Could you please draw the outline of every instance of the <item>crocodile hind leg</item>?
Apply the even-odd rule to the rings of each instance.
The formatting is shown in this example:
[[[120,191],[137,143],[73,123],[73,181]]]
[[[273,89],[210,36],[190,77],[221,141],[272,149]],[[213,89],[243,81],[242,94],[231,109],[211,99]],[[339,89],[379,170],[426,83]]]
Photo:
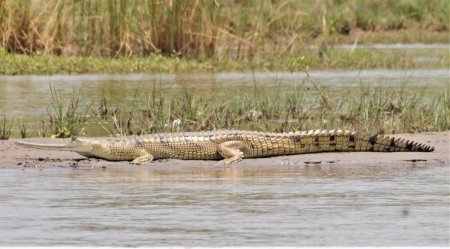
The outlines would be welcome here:
[[[137,157],[130,163],[135,164],[143,164],[151,162],[155,158],[151,154],[144,150],[140,150]]]
[[[224,159],[219,162],[226,164],[230,164],[235,163],[242,160],[244,155],[243,151],[242,150],[245,146],[244,142],[238,141],[229,141],[219,144],[217,148],[218,152]]]

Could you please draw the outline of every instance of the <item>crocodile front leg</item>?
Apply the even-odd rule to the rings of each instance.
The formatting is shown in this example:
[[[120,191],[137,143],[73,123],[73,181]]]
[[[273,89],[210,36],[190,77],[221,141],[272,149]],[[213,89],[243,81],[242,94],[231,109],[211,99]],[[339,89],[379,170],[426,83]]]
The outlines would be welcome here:
[[[149,153],[145,150],[141,150],[138,155],[140,155],[134,159],[131,163],[134,164],[143,164],[151,162],[154,158],[152,154]]]
[[[220,161],[221,163],[226,164],[230,164],[235,163],[242,160],[244,155],[243,151],[242,150],[245,146],[244,142],[238,141],[229,141],[219,144],[217,147],[218,152],[224,159]]]

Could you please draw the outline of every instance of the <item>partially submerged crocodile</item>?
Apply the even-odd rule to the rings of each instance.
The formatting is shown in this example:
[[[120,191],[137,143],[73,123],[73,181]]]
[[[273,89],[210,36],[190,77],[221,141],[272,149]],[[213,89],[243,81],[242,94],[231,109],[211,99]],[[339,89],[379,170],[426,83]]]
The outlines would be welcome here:
[[[227,130],[218,131],[163,133],[141,136],[112,137],[104,138],[78,138],[74,137],[70,143],[64,145],[50,144],[41,144],[18,141],[18,145],[41,149],[63,150],[76,152],[87,157],[92,157],[115,161],[131,161],[136,164],[148,163],[155,159],[164,159],[168,158],[177,159],[220,160],[226,164],[237,162],[245,158],[252,158],[323,152],[336,152],[341,151],[345,152],[358,151],[393,152],[415,151],[428,152],[434,151],[434,147],[403,139],[380,135],[361,137],[354,132],[346,131],[322,130],[285,133],[272,133],[249,131]]]

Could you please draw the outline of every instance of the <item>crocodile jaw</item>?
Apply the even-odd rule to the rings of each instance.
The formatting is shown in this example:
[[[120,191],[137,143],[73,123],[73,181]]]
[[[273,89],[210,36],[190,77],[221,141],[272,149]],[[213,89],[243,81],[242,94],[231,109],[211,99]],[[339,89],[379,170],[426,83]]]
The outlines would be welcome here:
[[[40,149],[54,150],[65,151],[69,151],[76,152],[83,155],[86,154],[90,154],[88,153],[92,151],[92,146],[88,143],[79,142],[78,140],[67,144],[46,144],[38,143],[26,142],[21,140],[16,142],[17,145],[31,148]]]

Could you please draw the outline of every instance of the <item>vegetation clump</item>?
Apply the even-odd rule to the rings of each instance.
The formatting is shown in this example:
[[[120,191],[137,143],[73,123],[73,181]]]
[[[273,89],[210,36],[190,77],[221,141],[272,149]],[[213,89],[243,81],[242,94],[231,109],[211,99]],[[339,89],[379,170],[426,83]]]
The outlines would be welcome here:
[[[12,126],[13,126],[13,122],[8,122],[8,121],[5,115],[4,114],[2,120],[0,123],[0,140],[7,140],[10,138],[11,134]]]
[[[289,69],[302,70],[300,57],[313,68],[342,68],[341,62],[349,61],[350,66],[359,67],[358,62],[366,53],[340,53],[332,49],[334,44],[407,43],[449,43],[449,1],[432,0],[428,1],[417,0],[363,1],[344,0],[336,1],[297,1],[249,0],[244,1],[224,0],[220,1],[200,0],[187,1],[183,0],[114,0],[102,1],[82,0],[74,1],[52,0],[2,0],[0,4],[0,74],[45,73],[122,72],[159,72],[197,70],[238,70],[244,66],[244,70],[256,69],[271,70]],[[384,55],[371,58],[368,66],[383,67],[417,67],[411,58],[406,58],[407,62],[396,63],[393,58],[377,63]],[[443,65],[442,59],[433,66]]]
[[[80,103],[81,100],[79,94],[72,92],[68,99],[63,100],[58,93],[54,88],[50,87],[52,101],[48,109],[49,125],[52,133],[51,137],[58,138],[62,138],[80,135],[84,135],[84,127],[87,120],[87,113],[90,109],[89,105],[81,110]]]
[[[391,133],[437,131],[450,130],[450,85],[445,86],[441,92],[423,87],[409,87],[406,83],[399,87],[390,87],[382,86],[372,87],[362,84],[358,89],[352,88],[334,89],[332,95],[330,90],[309,79],[286,92],[276,87],[255,87],[229,97],[212,94],[205,97],[196,93],[194,89],[184,87],[180,92],[170,95],[161,93],[156,86],[151,89],[136,89],[133,100],[125,102],[112,101],[103,94],[96,100],[85,100],[81,94],[74,92],[64,100],[53,90],[53,96],[47,121],[42,123],[41,131],[27,132],[36,136],[48,134],[46,130],[50,130],[53,137],[67,137],[77,135],[98,136],[139,135],[162,132],[196,131],[222,129],[235,129],[284,132],[315,129],[348,129],[371,134],[382,132]],[[21,124],[20,130],[23,131],[27,124]]]

